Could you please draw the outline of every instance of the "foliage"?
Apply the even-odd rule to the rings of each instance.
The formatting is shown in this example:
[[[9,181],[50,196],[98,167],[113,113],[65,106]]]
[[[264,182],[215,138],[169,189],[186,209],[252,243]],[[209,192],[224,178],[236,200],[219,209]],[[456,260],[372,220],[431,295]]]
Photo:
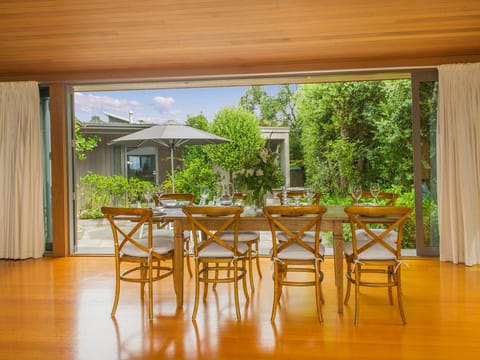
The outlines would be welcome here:
[[[296,85],[282,85],[278,91],[277,96],[271,96],[264,90],[262,86],[253,86],[246,91],[239,101],[239,106],[257,116],[260,120],[260,126],[282,126],[290,128],[290,157],[291,163],[303,165],[303,155],[301,139],[301,133],[302,129],[298,126],[297,121],[295,94]]]
[[[260,198],[264,196],[274,188],[280,186],[284,183],[284,178],[279,163],[279,157],[277,152],[273,152],[267,148],[263,148],[259,150],[250,152],[243,166],[235,175],[235,181],[236,185],[239,189],[252,190],[254,198]]]
[[[404,189],[411,188],[413,180],[412,162],[410,92],[409,81],[368,81],[304,85],[296,93],[298,116],[298,125],[301,129],[307,179],[308,184],[325,194],[346,194],[350,183],[354,181],[367,185],[372,182],[379,182],[383,189],[397,183]]]
[[[153,193],[155,190],[154,186],[149,182],[134,178],[126,179],[125,177],[117,175],[107,176],[100,175],[89,171],[85,176],[80,178],[80,181],[77,187],[77,193],[79,216],[81,218],[99,218],[103,216],[100,211],[101,206],[128,206],[132,203],[140,202],[144,201],[143,194],[148,191]]]
[[[265,141],[262,137],[258,120],[254,115],[243,109],[228,107],[218,112],[211,126],[211,132],[215,134],[231,140],[229,143],[209,146],[207,151],[209,156],[212,161],[228,171],[238,171],[244,162],[248,153],[253,150],[263,147]]]
[[[75,119],[75,152],[79,160],[86,160],[86,151],[91,151],[101,142],[101,137],[97,135],[94,135],[90,137],[84,137],[81,133],[82,123],[79,119]]]
[[[175,190],[179,193],[189,193],[196,194],[198,200],[200,197],[200,185],[206,185],[210,188],[212,193],[220,179],[220,175],[214,172],[213,167],[207,164],[200,158],[195,159],[191,159],[186,165],[183,170],[175,171]],[[171,189],[172,184],[170,174],[168,177],[162,184],[162,189]]]

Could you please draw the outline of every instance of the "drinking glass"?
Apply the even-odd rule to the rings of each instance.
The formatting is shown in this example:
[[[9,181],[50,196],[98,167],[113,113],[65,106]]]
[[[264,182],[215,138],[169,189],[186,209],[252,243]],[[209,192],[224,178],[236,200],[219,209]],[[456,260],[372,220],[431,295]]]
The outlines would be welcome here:
[[[378,201],[378,196],[380,191],[380,187],[378,183],[372,183],[370,186],[370,192],[374,199],[375,203]]]
[[[357,184],[353,184],[350,189],[350,192],[355,201],[355,204],[358,205],[360,200],[362,196],[362,188],[361,186]]]
[[[146,201],[146,206],[147,208],[151,206],[151,204],[153,196],[152,192],[148,191],[147,191],[144,193],[144,197]]]
[[[314,192],[312,188],[310,187],[305,187],[304,190],[304,195],[307,200],[307,202],[310,206],[312,203],[312,201],[314,196]]]
[[[201,185],[200,188],[200,205],[202,205],[202,206],[206,205],[208,197],[210,192],[209,187],[205,185]]]

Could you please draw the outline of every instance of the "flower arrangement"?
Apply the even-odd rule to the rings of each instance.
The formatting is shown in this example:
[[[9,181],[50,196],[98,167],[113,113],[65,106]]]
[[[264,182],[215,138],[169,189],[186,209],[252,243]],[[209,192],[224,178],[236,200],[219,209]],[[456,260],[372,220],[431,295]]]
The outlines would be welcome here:
[[[284,177],[279,164],[278,153],[274,152],[267,148],[262,148],[253,152],[248,155],[242,169],[237,172],[235,176],[235,181],[238,189],[252,191],[253,198],[260,204],[265,201],[266,194],[272,191],[274,188],[282,185],[284,181]]]

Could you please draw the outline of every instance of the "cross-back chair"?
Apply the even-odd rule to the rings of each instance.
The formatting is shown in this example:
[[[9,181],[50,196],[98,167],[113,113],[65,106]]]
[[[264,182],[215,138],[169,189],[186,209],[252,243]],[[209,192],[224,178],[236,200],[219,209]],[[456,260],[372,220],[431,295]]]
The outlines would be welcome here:
[[[162,200],[175,200],[179,201],[186,202],[191,206],[195,200],[196,196],[195,194],[185,193],[165,193],[160,196],[155,196],[155,201],[156,205],[160,205]],[[187,267],[190,277],[194,276],[193,275],[189,257],[190,257],[190,239],[191,241],[190,231],[185,231],[183,235],[184,239],[184,256],[186,260]],[[160,228],[169,228],[170,224],[166,223],[159,223],[158,226]]]
[[[140,283],[140,294],[142,301],[144,298],[144,286],[148,284],[148,305],[149,319],[153,320],[153,283],[173,274],[173,243],[171,236],[153,236],[152,210],[143,208],[124,208],[102,207],[101,211],[109,222],[112,230],[114,244],[116,277],[115,286],[115,296],[111,316],[114,317],[117,309],[119,298],[121,281]],[[148,230],[146,236],[142,232],[143,225],[147,225]],[[168,260],[172,261],[172,266],[161,265]]]
[[[192,320],[196,319],[198,308],[200,292],[200,284],[204,283],[204,293],[203,298],[206,302],[209,284],[233,283],[235,307],[237,320],[241,320],[239,301],[238,283],[242,281],[244,293],[247,304],[249,300],[246,280],[247,268],[248,250],[248,245],[238,240],[238,231],[240,216],[244,208],[236,206],[221,207],[215,206],[187,206],[182,209],[189,220],[194,242],[195,298]],[[223,239],[221,235],[226,232],[232,232],[233,236],[231,241]]]
[[[274,322],[283,286],[314,286],[318,321],[323,322],[322,308],[323,296],[321,284],[323,277],[321,267],[324,257],[325,249],[321,242],[320,234],[322,217],[327,207],[311,205],[309,206],[265,206],[263,210],[269,222],[272,236],[272,259],[274,263],[273,277],[274,283],[274,289],[271,321]],[[306,273],[313,274],[313,280],[288,280],[288,273]],[[298,219],[299,216],[305,217],[305,223],[298,228],[298,221],[292,220],[292,216]],[[305,234],[313,234],[313,241],[305,241]],[[277,238],[279,233],[283,234],[281,241]]]
[[[344,250],[347,266],[346,276],[348,281],[344,305],[348,305],[352,284],[355,288],[355,307],[354,324],[359,325],[359,290],[361,286],[368,287],[384,287],[388,288],[389,302],[393,305],[392,287],[396,287],[398,305],[403,325],[407,323],[402,301],[401,268],[402,260],[401,251],[404,226],[412,210],[408,207],[386,206],[349,206],[344,209],[348,216],[352,235],[352,241],[344,244]],[[383,223],[385,228],[377,228],[379,223]]]

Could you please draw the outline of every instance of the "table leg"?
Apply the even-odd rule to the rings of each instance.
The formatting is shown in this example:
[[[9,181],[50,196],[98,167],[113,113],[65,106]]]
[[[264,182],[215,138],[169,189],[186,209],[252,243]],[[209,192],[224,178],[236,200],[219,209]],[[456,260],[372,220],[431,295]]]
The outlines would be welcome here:
[[[334,224],[333,238],[334,240],[334,257],[335,279],[335,283],[337,291],[337,298],[338,312],[343,314],[343,222],[337,220]]]
[[[174,221],[174,269],[173,273],[174,279],[174,288],[176,293],[177,301],[177,308],[183,308],[183,290],[184,286],[183,282],[184,278],[184,248],[183,227],[181,221]]]

